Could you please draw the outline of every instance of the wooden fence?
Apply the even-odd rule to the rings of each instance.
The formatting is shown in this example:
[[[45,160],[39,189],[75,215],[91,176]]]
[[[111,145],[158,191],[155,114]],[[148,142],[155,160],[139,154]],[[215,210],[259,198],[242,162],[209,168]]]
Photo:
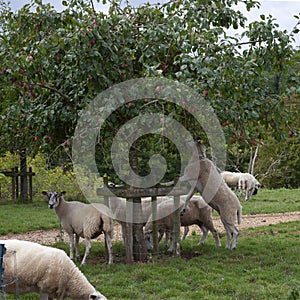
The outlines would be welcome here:
[[[25,201],[29,200],[32,201],[33,193],[33,187],[32,180],[34,175],[35,177],[35,173],[33,172],[31,166],[27,171],[23,172],[19,171],[18,167],[16,167],[11,169],[11,171],[0,171],[0,173],[1,173],[8,177],[11,177],[11,194],[12,200],[15,202],[17,198],[25,202]]]

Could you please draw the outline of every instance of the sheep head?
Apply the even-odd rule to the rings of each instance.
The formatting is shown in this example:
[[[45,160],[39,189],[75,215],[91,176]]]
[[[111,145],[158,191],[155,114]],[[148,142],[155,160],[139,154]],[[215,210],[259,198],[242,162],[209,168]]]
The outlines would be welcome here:
[[[42,194],[47,197],[48,201],[48,205],[50,209],[52,209],[58,206],[62,196],[67,193],[65,191],[59,192],[49,192],[43,191]]]

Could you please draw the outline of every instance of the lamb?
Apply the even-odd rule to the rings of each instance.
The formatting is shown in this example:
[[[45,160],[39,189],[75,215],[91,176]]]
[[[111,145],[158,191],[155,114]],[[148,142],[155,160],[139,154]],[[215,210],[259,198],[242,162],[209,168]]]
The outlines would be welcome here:
[[[5,288],[5,292],[9,294],[16,294],[39,293],[41,300],[56,299],[64,299],[68,297],[74,300],[92,300],[106,300],[107,298],[95,289],[89,282],[82,272],[78,269],[74,263],[66,254],[63,250],[50,247],[27,241],[17,240],[1,240],[0,243],[5,245],[6,253],[4,256],[4,273],[3,277],[6,284]],[[17,285],[11,281],[14,277],[18,278]]]
[[[250,196],[258,194],[257,193],[259,188],[262,186],[258,181],[252,174],[248,173],[239,173],[226,171],[222,171],[221,174],[228,186],[232,188],[236,188],[240,193],[244,193],[245,195],[244,201],[248,200]]]
[[[236,195],[228,186],[212,161],[205,157],[199,158],[198,153],[204,152],[200,150],[194,151],[193,156],[186,168],[185,167],[184,175],[178,179],[182,182],[187,181],[191,182],[196,181],[196,186],[191,188],[186,198],[185,204],[181,213],[184,214],[188,206],[190,200],[196,191],[199,191],[206,203],[218,212],[227,234],[227,239],[226,248],[236,249],[239,232],[235,225],[236,221],[240,224],[242,216],[242,207]],[[194,141],[188,141],[188,146],[192,147]],[[197,148],[201,147],[196,141]]]
[[[76,258],[79,259],[79,252],[78,245],[80,237],[85,238],[86,246],[85,253],[81,263],[82,265],[86,263],[86,259],[89,254],[91,246],[90,240],[97,237],[102,233],[104,233],[106,246],[108,253],[108,262],[110,265],[113,261],[112,249],[113,221],[110,215],[110,212],[106,206],[94,204],[87,204],[76,201],[68,202],[63,199],[64,192],[48,192],[44,191],[41,193],[48,198],[49,209],[53,209],[54,208],[63,228],[69,236],[70,244],[70,258],[73,259],[74,235],[75,233],[75,246]]]
[[[212,215],[212,210],[202,198],[203,197],[193,197],[188,204],[188,205],[184,214],[180,216],[180,220],[181,226],[185,226],[185,233],[186,235],[188,226],[195,224],[199,226],[203,233],[202,237],[198,245],[204,244],[208,234],[209,229],[212,233],[216,242],[216,248],[221,246],[218,234],[213,224]],[[173,226],[174,222],[174,215],[173,211],[174,201],[170,199],[160,203],[157,207],[157,228],[161,237],[164,232],[171,232],[171,246],[168,251],[173,251],[175,242]],[[145,231],[145,238],[147,250],[152,249],[153,245],[152,238],[152,216],[151,214],[145,226],[144,233]],[[180,208],[182,208],[185,202],[182,198],[180,201]]]

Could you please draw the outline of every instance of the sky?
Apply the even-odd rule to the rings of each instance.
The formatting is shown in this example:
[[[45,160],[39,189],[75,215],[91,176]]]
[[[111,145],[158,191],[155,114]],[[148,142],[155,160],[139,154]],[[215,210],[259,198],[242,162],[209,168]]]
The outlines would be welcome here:
[[[244,5],[239,5],[238,8],[247,18],[248,22],[259,21],[261,14],[268,15],[272,15],[277,21],[279,25],[279,29],[283,30],[286,29],[290,33],[298,21],[292,16],[300,14],[300,0],[260,0],[261,5],[260,9],[252,9],[249,13],[244,9]],[[13,10],[17,10],[25,4],[30,3],[30,0],[10,0],[10,6]],[[159,2],[162,3],[168,0],[129,0],[131,5],[138,6],[145,2],[155,3]],[[50,3],[59,11],[65,8],[61,5],[62,0],[43,0],[44,3]],[[95,9],[104,11],[107,9],[101,4],[94,0]],[[293,45],[300,48],[300,33],[298,33],[296,37],[296,41]],[[300,25],[298,25],[298,26],[300,30]]]

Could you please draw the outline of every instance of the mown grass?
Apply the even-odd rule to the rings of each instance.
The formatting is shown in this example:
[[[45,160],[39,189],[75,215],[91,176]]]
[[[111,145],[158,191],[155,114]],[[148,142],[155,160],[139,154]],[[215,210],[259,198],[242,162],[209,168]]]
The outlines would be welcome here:
[[[90,282],[110,300],[121,299],[141,299],[157,300],[170,299],[174,300],[181,299],[220,299],[227,300],[236,299],[240,300],[283,299],[291,300],[300,299],[300,221],[285,223],[241,231],[237,251],[231,251],[224,248],[226,240],[225,234],[221,236],[222,248],[216,250],[214,241],[210,233],[206,245],[198,246],[199,236],[189,236],[182,244],[181,258],[171,257],[162,253],[157,257],[151,257],[147,263],[135,263],[131,265],[124,264],[124,247],[118,241],[113,244],[114,249],[115,263],[109,267],[105,262],[104,255],[104,247],[102,243],[93,243],[90,255],[85,266],[79,266]],[[1,231],[5,231],[2,226],[8,227],[8,222],[15,233],[20,229],[37,227],[38,222],[46,223],[45,227],[53,226],[52,221],[58,225],[55,213],[47,208],[46,203],[36,204],[36,210],[32,209],[33,204],[23,205],[0,204],[0,225]],[[282,190],[272,191],[262,190],[257,197],[243,204],[243,213],[266,213],[300,211],[300,195],[299,190]],[[21,225],[23,213],[27,216],[32,216],[30,224]],[[58,242],[55,246],[68,252],[68,244]],[[24,295],[19,299],[40,299],[36,294]],[[17,220],[11,221],[3,211],[7,211],[9,216]],[[81,254],[84,254],[84,245],[81,245]],[[7,300],[16,299],[12,296],[7,296]]]
[[[148,263],[137,263],[130,265],[120,263],[124,250],[120,243],[114,243],[116,263],[110,266],[103,262],[104,250],[103,244],[93,243],[92,248],[87,264],[80,268],[94,286],[111,300],[123,299],[152,300],[206,299],[211,300],[219,299],[228,300],[237,299],[241,300],[284,299],[291,300],[299,299],[300,287],[300,261],[299,257],[300,249],[299,239],[300,235],[300,222],[290,222],[242,232],[236,252],[224,248],[216,249],[211,234],[205,246],[198,246],[198,237],[190,237],[182,243],[182,258],[176,258],[161,254],[156,258],[152,258]],[[38,299],[37,295],[32,294],[20,297],[22,299]],[[55,246],[67,250],[68,245],[59,243]],[[8,300],[14,299],[14,296],[7,296]],[[222,238],[223,245],[225,237]]]
[[[41,201],[36,201],[32,203],[25,204],[14,204],[10,201],[0,201],[0,235],[11,233],[24,232],[41,229],[45,230],[46,229],[59,228],[59,223],[56,215],[54,211],[49,209],[45,201],[41,196]],[[300,211],[300,189],[290,190],[286,189],[270,190],[261,189],[257,196],[253,197],[247,202],[241,202],[243,209],[243,214],[275,213],[289,212],[294,211]]]

